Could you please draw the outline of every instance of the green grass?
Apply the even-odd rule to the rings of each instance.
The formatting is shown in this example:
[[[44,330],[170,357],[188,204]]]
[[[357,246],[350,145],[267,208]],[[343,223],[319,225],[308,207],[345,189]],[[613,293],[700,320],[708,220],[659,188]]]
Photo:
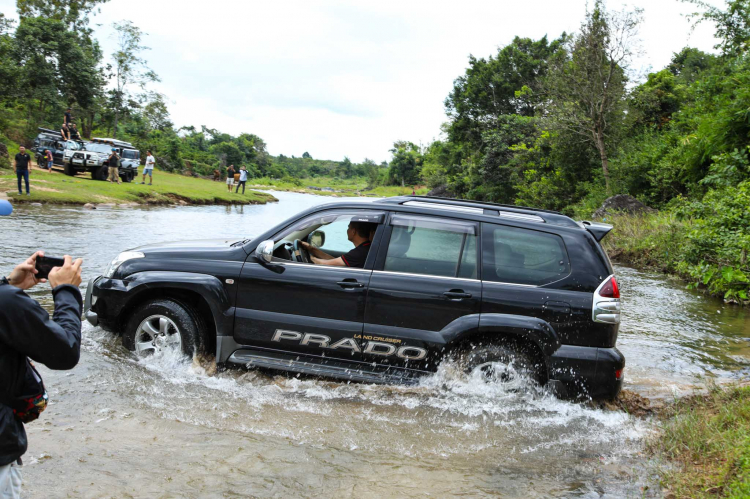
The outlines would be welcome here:
[[[657,454],[665,457],[677,464],[675,468],[664,472],[662,483],[677,497],[716,497],[745,498],[750,497],[750,386],[723,389],[712,387],[707,395],[695,396],[680,400],[664,415],[666,419],[663,430],[657,438],[650,443],[650,449]]]
[[[279,180],[266,178],[249,179],[247,184],[257,188],[307,193],[339,197],[354,196],[387,197],[411,194],[413,187],[387,186],[380,186],[367,190],[367,181],[363,179],[341,179],[329,177],[322,177],[302,179],[283,179]],[[419,195],[425,195],[430,188],[418,185],[414,192]],[[338,192],[331,192],[316,190],[309,187],[325,188],[325,187],[333,189]]]
[[[0,192],[5,192],[15,202],[36,202],[58,204],[115,203],[162,204],[186,203],[191,204],[262,204],[277,199],[268,194],[247,189],[245,194],[228,193],[226,183],[171,174],[157,170],[154,172],[153,185],[142,185],[137,182],[117,184],[102,181],[92,180],[89,174],[82,173],[75,177],[70,177],[58,172],[49,173],[35,168],[30,173],[31,187],[31,196],[18,196],[16,177],[11,170],[0,172]]]
[[[684,244],[689,229],[690,222],[678,220],[674,214],[667,212],[639,216],[631,215],[617,215],[605,217],[604,222],[613,225],[613,229],[602,241],[602,245],[611,258],[640,267],[656,268],[666,272],[676,272],[677,266],[680,261],[678,249]]]

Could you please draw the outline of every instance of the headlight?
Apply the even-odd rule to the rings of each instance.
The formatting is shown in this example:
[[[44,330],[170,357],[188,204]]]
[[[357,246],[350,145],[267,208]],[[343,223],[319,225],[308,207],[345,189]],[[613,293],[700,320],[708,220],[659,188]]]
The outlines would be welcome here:
[[[105,273],[105,277],[110,278],[112,277],[121,264],[130,259],[143,258],[146,256],[143,253],[134,251],[127,251],[119,254],[110,264]]]

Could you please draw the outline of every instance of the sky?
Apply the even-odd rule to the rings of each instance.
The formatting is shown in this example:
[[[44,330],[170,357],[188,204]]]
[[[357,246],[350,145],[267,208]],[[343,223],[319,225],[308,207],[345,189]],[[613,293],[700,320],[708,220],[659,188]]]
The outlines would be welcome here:
[[[457,77],[465,73],[469,55],[488,57],[517,36],[554,39],[564,32],[576,32],[585,16],[586,0],[464,1],[370,0],[366,1],[304,0],[267,1],[229,0],[109,0],[90,21],[106,54],[114,50],[112,23],[128,19],[146,32],[144,58],[162,80],[152,88],[166,95],[172,119],[176,126],[205,125],[233,135],[252,133],[262,137],[272,155],[300,156],[307,151],[315,158],[341,160],[346,156],[356,163],[368,157],[379,162],[389,159],[393,141],[408,140],[423,146],[441,137],[440,126],[447,120],[443,103]],[[683,14],[695,11],[695,6],[674,0],[638,0],[626,3],[616,0],[607,0],[608,10],[643,8],[644,20],[639,33],[643,53],[633,64],[638,74],[663,68],[675,52],[688,45],[710,52],[715,44],[712,25],[704,24],[693,30]],[[0,11],[10,17],[15,14],[15,0],[0,0]]]

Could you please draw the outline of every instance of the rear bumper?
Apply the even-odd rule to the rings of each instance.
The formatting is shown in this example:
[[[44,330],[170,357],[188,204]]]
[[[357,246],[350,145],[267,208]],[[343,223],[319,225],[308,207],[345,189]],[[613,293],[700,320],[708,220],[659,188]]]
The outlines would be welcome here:
[[[622,388],[624,380],[625,357],[617,348],[603,348],[563,345],[550,356],[550,379],[562,383],[569,395],[581,395],[590,397],[594,399],[610,399],[616,397]]]

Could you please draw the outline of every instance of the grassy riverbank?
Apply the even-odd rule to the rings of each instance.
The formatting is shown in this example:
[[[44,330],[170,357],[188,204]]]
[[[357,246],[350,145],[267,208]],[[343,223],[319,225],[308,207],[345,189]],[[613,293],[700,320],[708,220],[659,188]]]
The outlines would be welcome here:
[[[719,497],[742,498],[750,497],[750,386],[723,389],[716,387],[711,388],[708,394],[689,397],[678,401],[663,413],[664,424],[662,433],[650,443],[651,451],[674,462],[677,466],[664,472],[662,482],[674,495],[664,497]]]
[[[296,179],[289,178],[278,180],[265,177],[248,180],[248,185],[255,188],[305,193],[341,197],[353,196],[384,197],[407,195],[412,193],[413,186],[379,186],[372,188],[368,188],[366,179],[360,178],[342,179],[334,177],[323,177]],[[416,186],[415,193],[419,195],[426,195],[430,188],[423,186]]]
[[[685,202],[658,213],[641,216],[620,215],[608,216],[605,221],[613,225],[614,229],[603,241],[603,245],[613,260],[624,262],[640,268],[652,268],[679,276],[687,280],[691,287],[697,288],[731,303],[750,304],[750,265],[748,261],[750,250],[750,210],[746,209],[750,201],[750,182],[745,182],[737,188],[728,188],[719,194],[709,193],[702,202]]]
[[[80,174],[75,177],[70,177],[58,172],[48,172],[34,168],[30,173],[31,189],[31,196],[18,196],[16,176],[12,171],[0,171],[0,192],[6,193],[12,201],[20,203],[35,202],[55,204],[118,203],[159,204],[195,204],[200,205],[223,204],[260,204],[277,201],[272,195],[247,189],[245,194],[229,192],[225,183],[171,174],[157,170],[154,174],[154,184],[150,186],[134,182],[118,184],[101,181],[92,180],[89,175]]]

